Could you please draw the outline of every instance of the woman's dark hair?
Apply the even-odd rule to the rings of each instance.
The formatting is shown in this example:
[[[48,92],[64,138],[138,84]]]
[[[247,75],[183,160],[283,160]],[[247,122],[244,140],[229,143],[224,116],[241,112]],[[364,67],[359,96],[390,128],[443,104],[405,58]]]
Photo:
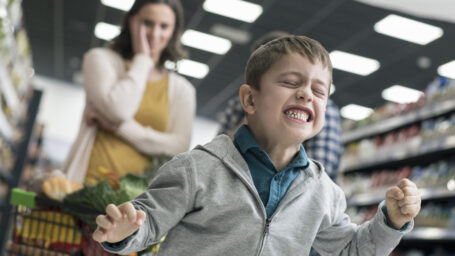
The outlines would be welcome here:
[[[146,4],[167,4],[173,11],[176,18],[174,32],[167,46],[163,51],[157,64],[158,67],[163,67],[166,60],[174,61],[174,62],[186,56],[186,54],[182,47],[180,40],[183,30],[184,25],[183,14],[183,9],[179,0],[136,0],[130,10],[125,15],[120,34],[111,41],[110,48],[121,55],[125,59],[130,60],[133,58],[134,54],[132,46],[132,41],[129,23],[130,17],[136,15]]]

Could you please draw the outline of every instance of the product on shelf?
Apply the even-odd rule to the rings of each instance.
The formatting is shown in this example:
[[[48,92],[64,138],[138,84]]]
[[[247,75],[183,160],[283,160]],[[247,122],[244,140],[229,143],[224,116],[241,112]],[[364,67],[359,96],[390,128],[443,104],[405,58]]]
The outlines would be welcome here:
[[[445,159],[425,165],[407,166],[401,168],[377,170],[367,174],[360,172],[342,176],[340,183],[347,196],[350,197],[361,194],[378,194],[374,191],[384,192],[387,187],[395,185],[401,178],[408,178],[414,182],[421,189],[436,189],[448,191],[453,191],[453,195],[455,196],[455,159]]]
[[[455,148],[455,112],[447,115],[422,121],[421,124],[415,124],[372,137],[363,139],[359,142],[353,142],[348,144],[346,149],[343,154],[340,168],[343,170],[353,169],[367,165],[371,165],[392,160],[402,159],[433,151],[443,150],[451,148]]]
[[[381,107],[376,109],[368,118],[358,121],[348,120],[344,120],[342,124],[343,132],[353,131],[360,128],[373,126],[379,124],[385,120],[398,116],[410,113],[416,113],[423,109],[429,109],[430,111],[433,106],[441,103],[442,102],[451,101],[455,96],[455,80],[450,79],[443,77],[436,77],[427,87],[423,96],[413,103],[404,104],[392,103],[388,103]]]

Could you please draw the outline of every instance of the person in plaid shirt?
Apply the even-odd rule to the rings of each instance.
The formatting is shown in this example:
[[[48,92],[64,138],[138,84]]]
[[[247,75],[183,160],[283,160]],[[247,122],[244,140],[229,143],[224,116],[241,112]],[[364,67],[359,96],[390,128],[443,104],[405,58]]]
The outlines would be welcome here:
[[[341,141],[341,126],[339,109],[333,101],[329,99],[327,105],[325,116],[325,123],[321,132],[311,139],[306,141],[303,143],[307,153],[308,157],[312,158],[322,163],[327,173],[332,180],[336,182],[338,175],[339,167],[343,149]]]
[[[321,132],[311,139],[304,142],[304,147],[308,156],[322,163],[327,173],[332,180],[336,182],[338,175],[340,160],[342,154],[343,148],[341,141],[341,129],[339,109],[333,101],[329,99],[327,105],[325,116],[325,123]],[[226,134],[232,137],[232,135],[240,125],[244,123],[245,115],[237,95],[228,101],[228,104],[225,110],[221,115],[220,122],[221,127],[218,134]]]

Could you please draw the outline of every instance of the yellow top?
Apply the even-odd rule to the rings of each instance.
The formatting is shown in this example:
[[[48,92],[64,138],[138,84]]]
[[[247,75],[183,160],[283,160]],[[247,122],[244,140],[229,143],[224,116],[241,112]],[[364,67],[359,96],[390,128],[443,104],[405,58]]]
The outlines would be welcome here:
[[[121,177],[128,173],[141,174],[150,162],[149,157],[139,152],[130,144],[112,133],[99,129],[92,149],[85,180],[85,184],[95,185],[106,178],[101,172],[100,168],[116,174]],[[148,82],[139,107],[134,117],[136,121],[145,126],[150,127],[158,131],[164,132],[167,128],[169,112],[168,97],[168,76],[156,82]]]

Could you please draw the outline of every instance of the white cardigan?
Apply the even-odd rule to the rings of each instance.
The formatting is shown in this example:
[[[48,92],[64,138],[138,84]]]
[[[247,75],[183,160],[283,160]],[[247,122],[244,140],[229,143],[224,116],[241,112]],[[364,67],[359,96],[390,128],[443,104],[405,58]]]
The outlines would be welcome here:
[[[163,154],[172,156],[188,150],[190,144],[192,129],[196,106],[195,88],[184,78],[173,72],[169,72],[169,85],[168,89],[169,99],[169,119],[166,132],[159,132],[150,127],[145,127],[135,121],[134,117],[142,98],[149,72],[153,66],[153,62],[150,57],[142,54],[137,55],[133,58],[129,71],[126,70],[125,63],[119,54],[107,48],[95,48],[85,54],[83,64],[84,85],[86,94],[86,103],[85,112],[89,109],[95,109],[111,122],[121,123],[115,134],[128,142],[139,151],[150,156]],[[96,126],[88,126],[83,119],[76,139],[65,162],[63,170],[69,179],[80,182],[84,181],[88,163],[97,130]]]

